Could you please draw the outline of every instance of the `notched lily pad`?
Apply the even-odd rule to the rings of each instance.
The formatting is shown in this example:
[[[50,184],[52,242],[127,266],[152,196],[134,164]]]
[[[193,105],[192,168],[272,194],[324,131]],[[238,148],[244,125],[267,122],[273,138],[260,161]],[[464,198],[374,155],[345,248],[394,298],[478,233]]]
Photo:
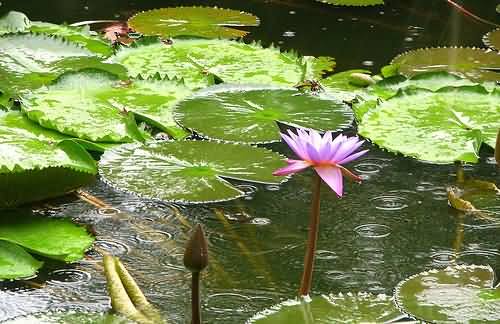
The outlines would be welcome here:
[[[290,323],[299,324],[307,324],[312,323],[319,324],[342,323],[382,323],[402,317],[402,314],[395,308],[392,298],[385,295],[373,295],[365,293],[353,294],[349,293],[344,295],[324,295],[312,298],[312,301],[296,300],[288,300],[278,305],[274,306],[255,315],[247,321],[247,324],[286,324]]]
[[[412,276],[398,284],[395,290],[395,299],[398,306],[402,311],[420,320],[436,323],[500,323],[500,287],[493,288],[494,273],[490,266],[464,265],[457,265],[441,269],[434,269]]]
[[[496,68],[500,67],[500,55],[496,52],[477,48],[457,47],[444,47],[440,48],[430,48],[413,50],[399,55],[392,60],[391,64],[399,66],[399,72],[407,76],[412,76],[419,73],[434,71],[448,71],[478,81],[496,81],[500,80],[500,74],[496,72],[487,70],[490,68]]]
[[[500,94],[496,89],[490,93],[482,86],[463,86],[461,87],[447,87],[434,92],[422,89],[409,89],[401,92],[389,100],[380,103],[364,115],[358,128],[361,135],[368,138],[375,143],[391,151],[396,152],[422,160],[437,163],[450,163],[456,161],[462,161],[474,163],[478,161],[478,154],[481,144],[494,146],[497,131],[500,126]]]
[[[274,47],[264,48],[257,43],[247,44],[242,42],[223,40],[189,39],[191,40],[179,39],[174,41],[172,45],[166,45],[158,41],[148,44],[127,48],[122,48],[111,61],[124,65],[129,71],[130,76],[142,75],[147,78],[158,72],[166,74],[171,78],[183,78],[187,86],[191,88],[203,88],[213,84],[213,77],[228,83],[247,83],[286,86],[293,86],[302,81],[305,71],[305,65],[302,59],[294,53],[285,53]]]
[[[353,70],[349,70],[337,73],[320,80],[321,84],[327,93],[343,101],[349,102],[353,100],[356,96],[364,93],[364,87],[358,86],[350,82],[351,76],[354,73],[359,73],[370,74],[371,72],[367,70],[359,69],[355,69]]]
[[[236,29],[231,27],[246,26],[259,26],[259,19],[251,14],[236,10],[206,7],[171,7],[151,10],[139,13],[129,19],[128,25],[136,31],[146,35],[167,37],[188,36],[195,36],[207,38],[237,38],[245,36],[248,32]]]
[[[146,145],[134,144],[126,144],[105,152],[100,161],[100,174],[107,183],[120,190],[128,191],[149,199],[172,202],[189,203],[202,203],[234,199],[243,196],[243,192],[231,185],[226,179],[230,179],[271,184],[278,184],[282,181],[272,176],[272,172],[283,165],[282,156],[266,149],[239,144],[230,144],[207,141],[171,141],[167,142],[151,143]]]
[[[178,104],[174,109],[174,117],[178,123],[204,137],[232,142],[263,143],[280,141],[279,132],[276,125],[276,121],[308,128],[313,128],[321,130],[339,130],[349,127],[353,120],[353,115],[349,107],[333,98],[325,96],[318,96],[302,93],[294,89],[259,86],[220,85],[199,92]]]

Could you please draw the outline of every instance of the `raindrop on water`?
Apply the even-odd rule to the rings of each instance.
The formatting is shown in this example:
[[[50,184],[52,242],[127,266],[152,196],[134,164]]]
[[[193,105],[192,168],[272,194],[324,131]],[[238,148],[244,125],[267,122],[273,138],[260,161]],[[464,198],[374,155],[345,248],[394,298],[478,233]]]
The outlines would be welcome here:
[[[363,237],[368,238],[382,238],[386,237],[390,235],[390,229],[388,226],[380,224],[366,224],[358,226],[354,229],[354,230],[357,234]]]
[[[72,285],[84,283],[90,281],[91,277],[90,273],[86,272],[82,270],[74,269],[59,269],[61,270],[56,270],[50,273],[48,282],[55,284]]]
[[[407,198],[400,196],[387,194],[389,195],[384,195],[375,197],[371,199],[371,201],[376,209],[382,210],[393,211],[400,210],[404,209],[408,207],[408,202]]]
[[[297,34],[293,31],[286,31],[281,35],[284,37],[293,37]]]
[[[145,231],[138,233],[135,237],[139,242],[148,243],[158,243],[164,241],[166,241],[172,239],[172,235],[170,233],[162,231],[154,230],[150,230],[152,231]]]

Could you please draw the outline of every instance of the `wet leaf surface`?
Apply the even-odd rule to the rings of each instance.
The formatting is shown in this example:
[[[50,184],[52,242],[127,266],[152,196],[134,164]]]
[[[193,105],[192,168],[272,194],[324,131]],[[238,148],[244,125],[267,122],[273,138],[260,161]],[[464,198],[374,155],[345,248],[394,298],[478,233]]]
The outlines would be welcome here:
[[[100,173],[106,182],[118,189],[134,193],[145,198],[165,201],[187,203],[202,203],[234,199],[243,196],[243,192],[230,184],[226,179],[230,179],[271,184],[278,184],[283,180],[273,176],[272,172],[283,165],[282,156],[266,149],[239,144],[229,144],[206,141],[178,141],[172,142],[151,143],[147,145],[124,145],[105,152],[101,159],[100,166]]]
[[[43,264],[44,263],[35,259],[21,247],[15,244],[5,241],[0,240],[0,281],[7,279],[16,279],[29,277],[34,275]]]

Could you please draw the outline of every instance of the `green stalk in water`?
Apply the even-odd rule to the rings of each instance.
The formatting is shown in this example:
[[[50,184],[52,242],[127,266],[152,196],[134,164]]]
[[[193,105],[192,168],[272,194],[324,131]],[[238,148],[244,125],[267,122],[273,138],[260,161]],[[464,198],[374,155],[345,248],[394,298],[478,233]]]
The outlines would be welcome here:
[[[161,317],[159,313],[148,301],[133,278],[120,261],[119,259],[110,255],[104,255],[104,268],[107,281],[108,292],[111,298],[112,307],[115,312],[128,318],[140,324],[155,324],[166,323]]]
[[[495,154],[495,159],[498,167],[500,167],[500,130],[499,128],[496,141]]]

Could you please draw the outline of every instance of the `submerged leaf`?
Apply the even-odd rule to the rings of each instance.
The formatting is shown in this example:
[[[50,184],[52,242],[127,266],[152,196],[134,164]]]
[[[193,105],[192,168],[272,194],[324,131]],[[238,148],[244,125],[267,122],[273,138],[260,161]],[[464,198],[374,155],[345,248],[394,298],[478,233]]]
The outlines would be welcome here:
[[[0,281],[7,279],[18,279],[33,276],[44,263],[35,259],[22,248],[15,244],[6,241],[0,240]]]
[[[396,303],[402,311],[420,320],[436,323],[500,323],[500,288],[493,289],[494,273],[490,266],[458,265],[441,269],[433,269],[410,277],[397,286],[395,292]]]
[[[170,142],[151,143],[147,145],[133,144],[123,145],[105,152],[101,159],[100,166],[100,174],[106,182],[119,189],[131,192],[146,198],[164,201],[186,203],[201,203],[234,199],[243,196],[243,192],[231,185],[226,179],[231,179],[272,184],[278,184],[283,180],[272,176],[272,172],[283,164],[281,155],[265,149],[245,145],[229,144],[207,141],[176,141]]]
[[[232,28],[238,26],[259,26],[259,19],[253,15],[240,11],[220,8],[200,7],[171,7],[151,10],[139,13],[129,19],[128,25],[136,31],[146,35],[167,37],[188,36],[196,36],[208,38],[237,38],[245,36],[248,32]]]
[[[173,45],[167,45],[160,42],[129,48],[121,49],[111,61],[122,64],[128,69],[131,76],[141,75],[147,77],[159,72],[170,77],[183,78],[187,86],[191,88],[202,88],[213,84],[213,75],[225,82],[232,83],[253,83],[286,86],[293,86],[303,80],[305,66],[302,59],[291,53],[283,53],[277,48],[264,48],[257,44],[246,44],[241,42],[222,40],[190,39],[192,40],[174,40]],[[212,75],[212,82],[209,76]]]
[[[75,27],[64,25],[60,25],[44,22],[36,21],[31,24],[30,30],[32,32],[64,37],[68,41],[75,43],[94,53],[104,56],[109,56],[114,53],[110,45],[98,36],[91,33],[88,25],[81,27]]]
[[[449,71],[469,78],[473,80],[486,81],[495,81],[500,80],[500,74],[496,72],[487,70],[490,68],[498,68],[500,65],[500,55],[496,52],[477,48],[447,47],[437,48],[418,49],[401,54],[393,59],[391,63],[399,66],[399,72],[407,76],[412,76],[419,73],[434,71]]]
[[[305,94],[293,89],[258,86],[221,85],[204,90],[181,102],[175,107],[174,118],[183,126],[194,131],[204,137],[218,139],[231,142],[259,143],[280,141],[280,136],[276,125],[276,121],[308,128],[314,128],[320,130],[340,130],[349,126],[353,120],[353,115],[349,107],[332,98]]]
[[[400,91],[398,95],[378,104],[375,108],[369,110],[363,117],[359,127],[360,134],[386,149],[422,160],[439,163],[450,163],[456,161],[477,162],[479,149],[482,143],[494,145],[497,130],[500,126],[500,93],[495,90],[489,94],[482,86],[445,87],[436,92],[420,89],[412,89],[405,91]]]
[[[324,295],[312,298],[312,301],[296,300],[289,300],[257,314],[247,321],[247,324],[255,323],[256,324],[287,324],[291,323],[298,324],[307,324],[312,323],[319,324],[342,323],[381,323],[396,319],[402,316],[400,312],[395,308],[392,298],[385,295],[380,295],[376,296],[364,293],[354,294],[349,293],[345,295]]]
[[[74,262],[82,259],[85,251],[92,245],[94,238],[89,235],[84,227],[76,225],[69,219],[49,218],[41,216],[36,216],[28,214],[21,214],[17,211],[13,212],[2,212],[0,216],[0,240],[7,241],[21,246],[33,253],[56,260],[67,262]]]
[[[75,189],[90,181],[97,172],[96,164],[90,155],[79,145],[70,140],[66,140],[63,135],[43,129],[31,123],[19,112],[0,113],[0,198],[0,207],[17,205],[31,201],[36,201],[60,195]]]

